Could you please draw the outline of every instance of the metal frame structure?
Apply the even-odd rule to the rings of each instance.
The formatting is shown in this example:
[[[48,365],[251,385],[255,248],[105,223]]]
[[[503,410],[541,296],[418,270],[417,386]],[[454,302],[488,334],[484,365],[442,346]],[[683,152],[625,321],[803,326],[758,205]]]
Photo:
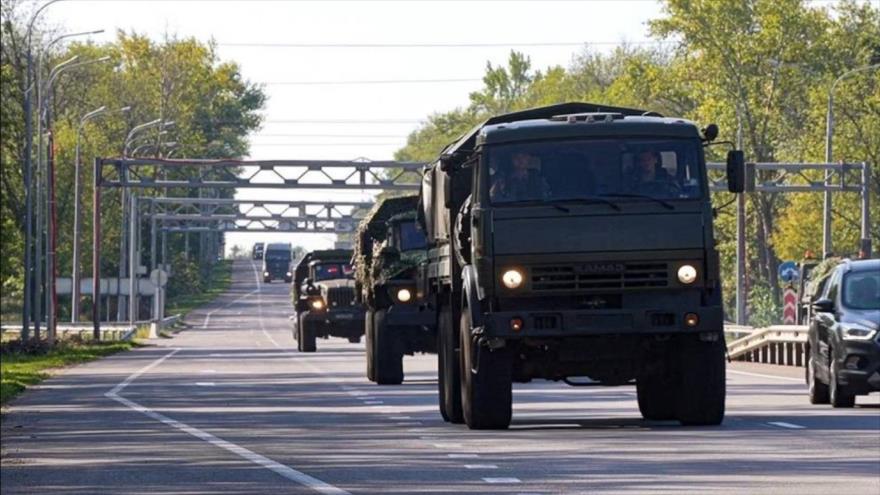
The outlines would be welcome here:
[[[94,162],[93,223],[94,234],[93,265],[93,317],[94,339],[100,339],[100,296],[101,193],[104,188],[119,188],[123,190],[154,188],[234,189],[243,188],[282,189],[417,190],[420,186],[420,173],[425,164],[416,162],[372,161],[361,159],[348,161],[328,160],[274,160],[268,161],[179,159],[109,158],[97,157]],[[273,212],[266,218],[256,218],[234,211],[221,219],[204,214],[202,209],[213,203],[215,212],[222,207],[234,206],[236,200],[217,198],[189,198],[185,207],[181,202],[177,214],[165,213],[166,218],[156,218],[155,221],[172,221],[175,215],[188,217],[178,219],[189,221],[221,220],[226,223],[201,227],[201,232],[222,231],[256,231],[270,230],[266,223],[242,225],[236,222],[267,222],[270,227],[289,222],[287,232],[337,232],[337,222],[345,215],[339,215],[338,208],[325,209],[329,217],[321,218],[305,213],[305,202],[294,202],[299,206],[287,206],[283,214]],[[138,198],[132,194],[129,200],[129,279],[134,283],[138,263],[136,247],[140,221]],[[129,298],[129,320],[136,318],[136,298]],[[181,200],[173,198],[154,198],[153,205],[164,205]],[[193,213],[180,213],[192,206],[201,206],[197,211],[198,219],[190,218]],[[195,231],[193,226],[181,227],[166,227],[165,231]],[[260,203],[256,208],[265,208],[270,202],[241,201],[251,204]],[[299,215],[291,218],[284,215],[295,210]],[[175,178],[166,179],[169,171],[176,171]],[[333,223],[332,231],[319,222]],[[298,224],[295,220],[305,220],[307,225]],[[152,245],[157,242],[153,234]]]

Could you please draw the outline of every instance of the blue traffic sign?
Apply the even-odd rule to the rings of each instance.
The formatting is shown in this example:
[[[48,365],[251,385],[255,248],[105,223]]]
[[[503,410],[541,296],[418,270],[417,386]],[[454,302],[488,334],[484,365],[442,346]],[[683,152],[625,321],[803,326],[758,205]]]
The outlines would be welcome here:
[[[797,264],[793,261],[785,261],[779,265],[778,270],[779,277],[782,281],[789,282],[795,281],[799,278],[799,273]]]

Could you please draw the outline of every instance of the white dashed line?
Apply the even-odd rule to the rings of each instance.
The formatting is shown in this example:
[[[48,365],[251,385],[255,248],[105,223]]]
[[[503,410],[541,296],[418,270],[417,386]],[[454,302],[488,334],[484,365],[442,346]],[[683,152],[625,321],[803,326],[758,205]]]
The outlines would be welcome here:
[[[199,386],[207,387],[211,387],[215,386],[215,383],[213,382],[196,382],[196,385]]]
[[[492,484],[508,484],[521,483],[520,479],[513,477],[490,477],[486,478],[482,478],[484,482]]]
[[[452,453],[454,454],[447,454],[447,457],[457,459],[468,459],[479,458],[478,454],[467,453],[459,454]]]
[[[768,422],[769,425],[771,425],[784,428],[793,429],[804,429],[807,427],[799,425],[785,422]]]
[[[461,448],[463,444],[457,443],[434,443],[433,446],[437,448]]]
[[[364,401],[364,404],[367,405],[377,405],[384,404],[384,402],[382,401],[377,400],[373,400],[371,401]]]
[[[488,464],[465,464],[464,467],[466,469],[498,469],[498,465]]]
[[[749,376],[755,377],[768,378],[780,380],[796,382],[801,383],[805,383],[805,380],[802,378],[797,378],[778,376],[765,374],[746,372],[728,369],[727,372],[733,374]]]
[[[414,419],[410,416],[389,416],[388,419],[393,420],[409,420]]]
[[[418,422],[398,422],[394,424],[396,425],[394,426],[416,426],[421,425],[424,423]]]
[[[201,370],[200,373],[216,373],[216,370],[211,369],[207,369],[205,370]]]

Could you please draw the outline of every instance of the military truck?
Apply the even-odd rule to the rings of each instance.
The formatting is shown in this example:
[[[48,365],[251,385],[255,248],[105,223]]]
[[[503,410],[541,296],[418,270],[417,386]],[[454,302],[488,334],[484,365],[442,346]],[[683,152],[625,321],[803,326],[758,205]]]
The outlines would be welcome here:
[[[252,258],[255,260],[263,260],[264,242],[259,242],[255,243],[252,249]]]
[[[266,245],[263,255],[262,272],[264,283],[270,283],[274,279],[282,279],[285,283],[290,283],[292,279],[291,267],[292,255],[291,245],[288,243],[270,243]]]
[[[568,103],[501,115],[488,119],[450,145],[425,169],[420,196],[420,218],[430,249],[419,288],[437,311],[440,414],[449,422],[465,422],[472,429],[506,429],[511,421],[512,383],[537,379],[562,380],[573,385],[636,385],[640,413],[648,420],[676,420],[685,425],[716,425],[723,421],[725,404],[725,361],[719,257],[715,244],[704,150],[719,134],[715,124],[700,130],[694,123],[642,110],[584,103]],[[728,151],[727,179],[730,192],[742,192],[745,180],[742,151]]]
[[[354,278],[350,262],[352,255],[352,250],[321,250],[308,253],[299,261],[294,271],[292,294],[296,314],[293,320],[293,336],[296,340],[298,350],[302,352],[315,352],[317,337],[327,338],[331,336],[346,338],[353,343],[358,343],[364,332],[364,309],[355,299]]]
[[[353,259],[356,277],[356,299],[366,308],[365,323],[367,378],[378,384],[399,384],[404,380],[403,357],[418,352],[436,352],[436,315],[428,308],[416,287],[417,271],[426,258],[426,240],[422,231],[417,228],[416,219],[418,195],[383,199],[361,221],[357,232]]]

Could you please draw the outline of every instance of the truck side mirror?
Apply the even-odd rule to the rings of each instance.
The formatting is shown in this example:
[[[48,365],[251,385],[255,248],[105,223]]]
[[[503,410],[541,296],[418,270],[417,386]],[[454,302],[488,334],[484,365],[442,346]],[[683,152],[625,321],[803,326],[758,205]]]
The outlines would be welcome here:
[[[742,150],[732,150],[728,152],[726,162],[726,174],[728,191],[732,193],[741,193],[745,191],[746,174],[745,167],[744,154]]]
[[[813,310],[818,313],[829,313],[834,311],[834,304],[832,300],[823,298],[818,300],[813,303]]]

